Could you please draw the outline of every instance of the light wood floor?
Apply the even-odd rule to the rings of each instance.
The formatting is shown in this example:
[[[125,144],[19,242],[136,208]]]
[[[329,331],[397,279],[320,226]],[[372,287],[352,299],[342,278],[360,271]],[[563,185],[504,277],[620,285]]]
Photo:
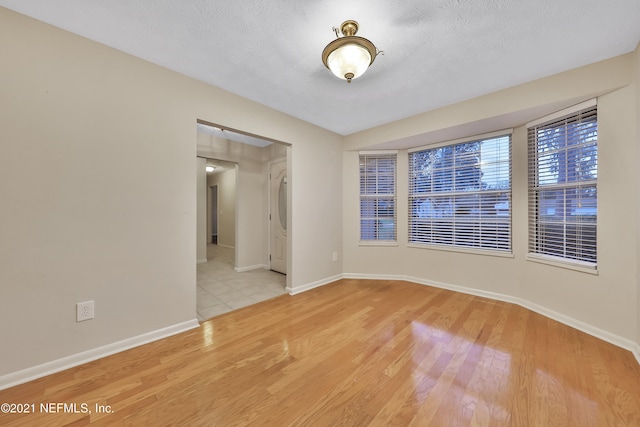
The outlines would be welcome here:
[[[515,305],[404,282],[343,280],[293,297],[286,295],[213,318],[194,330],[0,392],[0,402],[35,404],[38,413],[41,403],[87,404],[93,414],[0,414],[0,425],[97,425],[308,426],[390,426],[640,426],[640,367],[631,353]],[[111,406],[112,413],[96,413],[95,404]]]

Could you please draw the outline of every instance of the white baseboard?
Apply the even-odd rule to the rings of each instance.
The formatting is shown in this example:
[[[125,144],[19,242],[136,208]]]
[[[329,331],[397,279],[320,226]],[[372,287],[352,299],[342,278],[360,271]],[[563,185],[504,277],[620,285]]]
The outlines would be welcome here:
[[[197,260],[197,264],[204,264],[208,262],[208,261],[206,258],[204,259]]]
[[[328,284],[341,279],[344,276],[341,274],[335,276],[323,279],[292,288],[288,287],[284,290],[291,295],[295,295],[318,287]]]
[[[521,298],[435,281],[427,280],[410,276],[396,275],[377,275],[349,273],[334,276],[292,288],[287,287],[286,291],[292,296],[333,282],[344,278],[382,280],[402,280],[487,298],[516,304],[622,348],[629,350],[640,365],[640,348],[639,344],[578,320],[554,311]],[[86,363],[195,328],[199,326],[198,320],[194,319],[189,321],[167,327],[63,358],[5,375],[0,376],[0,390],[8,388]],[[267,268],[261,265],[255,268]]]
[[[343,278],[383,280],[402,280],[424,285],[445,289],[495,300],[507,302],[515,304],[574,328],[590,335],[627,350],[633,354],[640,365],[640,345],[632,341],[609,332],[584,322],[557,312],[522,298],[456,285],[409,276],[397,275],[377,275],[355,274],[344,274]]]
[[[234,267],[235,272],[245,272],[260,269],[268,269],[268,266],[265,264],[260,264],[256,265],[243,267]]]
[[[640,365],[640,345],[638,344],[636,344],[634,349],[632,351],[633,354],[636,359],[636,360]]]
[[[110,344],[66,357],[49,362],[12,373],[0,376],[0,390],[8,388],[83,364],[145,344],[199,327],[198,319],[195,319],[160,329],[146,333]]]

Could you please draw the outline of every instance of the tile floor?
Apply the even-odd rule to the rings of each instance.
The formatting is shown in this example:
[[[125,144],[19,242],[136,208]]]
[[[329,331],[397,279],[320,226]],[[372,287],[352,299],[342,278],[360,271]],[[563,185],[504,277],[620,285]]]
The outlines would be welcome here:
[[[215,316],[259,302],[285,294],[286,276],[269,270],[260,269],[239,273],[234,270],[234,249],[211,244],[207,248],[207,263],[197,265],[197,314],[200,322]]]

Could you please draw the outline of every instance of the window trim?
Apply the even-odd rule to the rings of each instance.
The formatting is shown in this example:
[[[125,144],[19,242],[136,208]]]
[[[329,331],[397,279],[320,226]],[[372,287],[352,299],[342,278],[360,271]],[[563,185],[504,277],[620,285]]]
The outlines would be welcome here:
[[[598,216],[596,212],[596,262],[592,263],[586,261],[568,258],[535,252],[531,252],[531,232],[535,228],[531,221],[533,214],[531,204],[531,193],[534,189],[529,176],[527,179],[527,210],[528,220],[527,251],[526,260],[529,261],[586,273],[598,275],[598,246],[597,242]],[[558,120],[576,115],[581,112],[592,108],[596,108],[596,123],[598,123],[597,98],[593,98],[531,121],[525,124],[525,128],[527,135],[527,175],[531,175],[530,143],[529,138],[529,129],[538,126],[551,123]],[[597,192],[598,187],[598,177],[594,180],[581,182],[595,186]],[[567,186],[561,186],[560,188],[567,188]],[[599,137],[597,143],[599,147]]]
[[[371,246],[380,247],[398,247],[399,245],[398,241],[397,240],[397,234],[396,236],[396,240],[359,240],[358,245],[362,247],[367,247]]]
[[[580,103],[550,114],[527,123],[525,127],[527,130],[532,127],[536,126],[559,119],[563,117],[572,115],[577,113],[582,110],[593,107],[597,107],[597,98],[594,98]]]
[[[528,252],[526,256],[526,260],[529,261],[572,270],[599,276],[599,272],[597,268],[590,265],[581,265],[582,261],[575,260],[575,262],[569,262],[564,258]]]
[[[449,146],[468,142],[472,142],[495,138],[503,136],[513,136],[513,127],[504,129],[467,137],[444,141],[439,142],[425,145],[408,149],[407,151],[409,154],[417,151],[421,151]]]
[[[513,258],[515,257],[512,250],[508,251],[484,249],[473,248],[469,247],[467,248],[463,247],[433,244],[426,244],[408,243],[406,247],[411,248],[433,250],[468,254],[475,255],[489,256],[505,258]]]

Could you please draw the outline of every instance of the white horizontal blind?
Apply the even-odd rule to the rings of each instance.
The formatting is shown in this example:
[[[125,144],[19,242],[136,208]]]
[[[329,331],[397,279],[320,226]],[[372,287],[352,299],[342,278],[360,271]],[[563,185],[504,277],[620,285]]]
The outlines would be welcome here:
[[[597,106],[591,106],[585,109],[528,128],[529,222],[529,253],[555,260],[595,268],[597,261],[597,145],[598,138],[597,121]]]
[[[511,135],[504,135],[485,139],[417,151],[409,153],[409,243],[476,249],[503,251],[511,251]]]
[[[396,183],[397,153],[392,154],[378,153],[361,153],[359,157],[360,167],[360,241],[396,241]]]

